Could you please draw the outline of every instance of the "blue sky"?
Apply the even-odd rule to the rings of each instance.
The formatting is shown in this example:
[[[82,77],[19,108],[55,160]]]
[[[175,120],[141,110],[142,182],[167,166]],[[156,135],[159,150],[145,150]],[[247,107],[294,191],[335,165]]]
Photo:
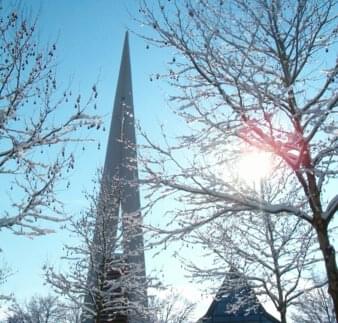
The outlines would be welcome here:
[[[61,90],[70,84],[74,93],[81,93],[84,97],[89,93],[93,83],[97,83],[98,93],[98,114],[103,115],[105,124],[108,130],[111,115],[125,31],[130,29],[140,32],[143,28],[132,21],[132,16],[138,13],[138,1],[98,0],[75,0],[71,1],[28,0],[22,2],[22,7],[33,16],[38,15],[38,24],[37,33],[42,47],[57,41],[57,81]],[[3,250],[2,259],[12,268],[13,274],[3,287],[5,293],[14,293],[21,301],[35,294],[46,293],[49,288],[43,285],[42,265],[47,262],[58,266],[63,243],[70,240],[67,232],[58,230],[58,226],[54,225],[57,233],[33,239],[16,236],[2,230],[0,243]],[[165,61],[170,59],[163,52],[151,46],[148,50],[143,40],[130,33],[130,41],[135,111],[136,117],[144,129],[150,131],[155,138],[159,123],[168,124],[173,117],[166,108],[165,91],[165,84],[157,81],[150,82],[150,75],[165,69]],[[92,188],[91,181],[94,177],[97,169],[103,165],[108,132],[99,131],[88,135],[101,143],[102,148],[97,151],[97,144],[85,144],[85,152],[80,144],[75,146],[76,162],[75,170],[70,176],[71,185],[69,190],[60,192],[60,196],[70,213],[75,214],[86,205],[82,191]],[[188,285],[177,262],[170,257],[170,249],[166,253],[154,259],[148,253],[147,258],[147,266],[148,272],[154,268],[164,270],[164,281],[175,285],[182,291],[191,297],[196,292],[193,286]],[[152,219],[157,223],[161,222],[161,207]],[[199,308],[199,314],[203,314],[205,306]],[[6,5],[11,4],[9,0]]]
[[[80,93],[85,97],[95,82],[97,85],[99,95],[97,103],[99,115],[103,115],[107,130],[109,127],[125,31],[129,29],[142,33],[142,27],[132,21],[132,16],[138,15],[138,0],[124,0],[27,0],[22,2],[25,9],[32,12],[32,16],[38,15],[38,34],[41,45],[57,42],[57,79],[61,91],[70,83],[74,93]],[[6,293],[14,292],[20,301],[33,295],[48,292],[49,287],[43,286],[42,265],[47,262],[58,267],[59,259],[62,254],[62,245],[70,239],[67,232],[58,230],[55,234],[33,239],[16,236],[3,230],[0,234],[0,246],[3,250],[2,257],[12,269],[14,273],[2,287]],[[159,137],[159,123],[170,126],[175,118],[167,108],[166,96],[168,88],[165,83],[155,79],[150,83],[150,75],[164,70],[166,61],[173,59],[170,51],[160,50],[151,46],[148,50],[144,41],[131,33],[130,42],[135,111],[137,119],[145,130],[149,132],[154,138]],[[76,167],[70,178],[71,185],[69,190],[60,192],[60,197],[64,202],[69,212],[76,215],[86,204],[82,190],[91,190],[92,182],[98,168],[103,166],[108,132],[101,131],[88,134],[101,144],[101,149],[97,151],[97,143],[85,144],[85,151],[82,150],[82,144],[75,145]],[[175,285],[188,296],[197,298],[197,286],[190,285],[184,277],[181,267],[171,256],[173,246],[157,258],[152,258],[150,254],[146,255],[147,271],[163,269],[163,281]],[[164,211],[169,208],[170,201],[156,209],[151,219],[145,220],[161,223]],[[197,316],[202,315],[211,299],[207,299],[198,306]],[[3,1],[7,4],[12,1]]]

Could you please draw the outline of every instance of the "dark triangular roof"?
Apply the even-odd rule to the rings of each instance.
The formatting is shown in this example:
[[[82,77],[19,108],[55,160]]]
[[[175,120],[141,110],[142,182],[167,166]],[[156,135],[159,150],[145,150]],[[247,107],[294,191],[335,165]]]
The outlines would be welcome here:
[[[199,321],[199,323],[235,323],[239,322],[244,323],[279,323],[281,322],[268,313],[260,303],[254,292],[248,284],[234,268],[231,268],[229,272],[227,273],[222,285],[206,313]]]

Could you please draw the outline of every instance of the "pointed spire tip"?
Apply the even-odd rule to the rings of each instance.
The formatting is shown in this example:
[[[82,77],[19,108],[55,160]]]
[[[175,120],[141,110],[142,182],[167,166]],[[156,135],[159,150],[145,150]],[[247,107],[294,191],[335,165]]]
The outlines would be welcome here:
[[[129,36],[129,34],[128,29],[125,33],[125,42],[128,42]]]

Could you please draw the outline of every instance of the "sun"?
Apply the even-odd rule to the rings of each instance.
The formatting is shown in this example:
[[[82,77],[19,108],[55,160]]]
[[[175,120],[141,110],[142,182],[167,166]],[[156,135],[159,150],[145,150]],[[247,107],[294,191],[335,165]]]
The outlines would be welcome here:
[[[246,153],[242,155],[236,168],[237,168],[238,175],[241,180],[250,185],[258,185],[260,182],[268,177],[272,170],[272,165],[271,154],[266,152],[258,151],[252,151]]]

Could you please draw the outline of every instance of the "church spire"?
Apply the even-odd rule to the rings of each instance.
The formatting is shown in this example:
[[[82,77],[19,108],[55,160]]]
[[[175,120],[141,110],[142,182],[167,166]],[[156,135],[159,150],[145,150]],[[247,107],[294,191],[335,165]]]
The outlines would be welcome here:
[[[130,59],[128,33],[126,31],[123,49],[119,74],[114,104],[113,113],[108,141],[103,176],[104,178],[108,177],[112,179],[123,159],[123,152],[122,147],[124,144],[123,140],[128,138],[135,147],[136,142],[135,138],[134,121],[133,115],[134,111],[133,102]],[[124,118],[128,112],[132,114],[128,124],[124,126],[125,122]]]
[[[94,261],[100,265],[102,258],[110,257],[113,264],[119,258],[126,268],[120,280],[125,282],[127,286],[121,286],[126,291],[128,308],[127,309],[127,323],[143,323],[142,316],[147,310],[147,296],[145,278],[145,264],[143,243],[142,220],[140,209],[140,201],[138,177],[136,142],[132,85],[128,32],[126,32],[123,49],[110,129],[104,167],[102,176],[101,187],[97,212],[96,229],[94,235],[94,244],[101,246],[103,242],[108,248],[104,255],[98,253],[93,257]],[[117,255],[118,228],[121,228],[122,240],[122,254]],[[89,284],[93,285],[93,280],[97,275],[89,273],[88,280]],[[115,309],[110,305],[111,311]],[[112,290],[112,294],[117,293]],[[104,226],[100,225],[104,222]]]
[[[118,214],[120,209],[122,212],[116,220],[122,222],[123,248],[123,256],[127,262],[129,279],[128,302],[138,304],[141,308],[145,308],[147,304],[146,296],[145,275],[145,266],[142,227],[142,219],[140,211],[140,200],[138,178],[137,157],[133,100],[131,70],[128,32],[126,32],[125,37],[117,86],[112,120],[103,175],[113,186],[113,190],[116,186],[120,194],[119,199],[119,205],[115,205],[115,213]],[[115,239],[117,232],[117,225],[111,229]],[[131,312],[128,322],[133,322],[133,314]],[[138,318],[135,322],[141,322],[139,313]]]

